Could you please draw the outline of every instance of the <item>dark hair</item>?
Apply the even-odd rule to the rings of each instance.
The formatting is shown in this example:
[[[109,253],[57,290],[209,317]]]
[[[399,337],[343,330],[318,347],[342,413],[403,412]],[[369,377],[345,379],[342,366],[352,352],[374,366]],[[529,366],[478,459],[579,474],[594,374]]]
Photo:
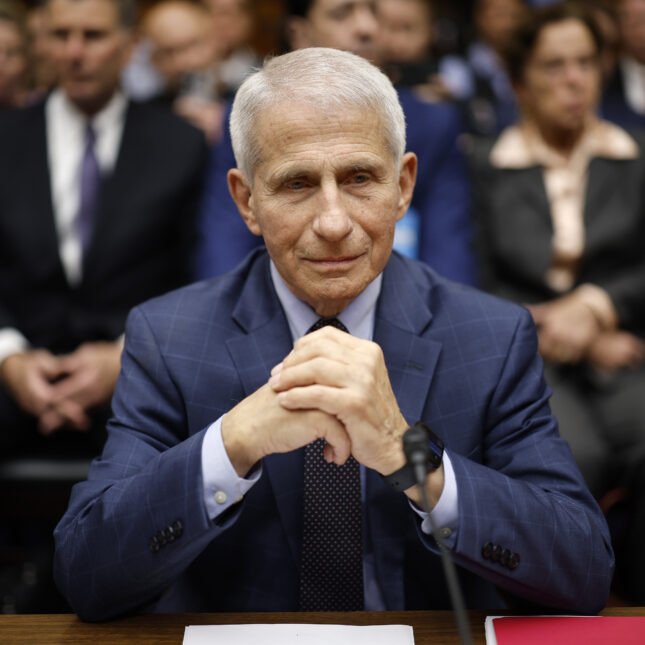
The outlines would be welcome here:
[[[316,0],[287,0],[286,5],[286,10],[288,15],[291,16],[306,17]]]
[[[511,35],[503,52],[503,56],[511,81],[518,84],[522,82],[525,68],[538,40],[539,35],[546,26],[572,19],[580,21],[589,31],[595,44],[597,53],[600,53],[603,47],[603,39],[592,13],[583,5],[577,2],[571,2],[567,1],[529,11]]]

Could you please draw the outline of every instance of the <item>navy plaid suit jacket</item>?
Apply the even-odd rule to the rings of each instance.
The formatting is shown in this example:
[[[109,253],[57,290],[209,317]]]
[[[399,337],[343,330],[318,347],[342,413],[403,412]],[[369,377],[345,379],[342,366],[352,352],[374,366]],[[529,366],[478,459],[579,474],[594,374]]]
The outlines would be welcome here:
[[[281,611],[297,609],[302,495],[302,451],[265,457],[261,478],[232,512],[211,522],[204,509],[201,476],[201,441],[208,425],[268,380],[269,370],[289,352],[292,345],[286,319],[272,287],[267,252],[257,251],[230,274],[178,290],[134,309],[128,321],[122,367],[114,398],[108,440],[101,457],[93,463],[88,481],[75,486],[68,510],[56,530],[55,574],[59,586],[82,619],[101,620],[129,611]],[[480,292],[445,281],[426,266],[393,254],[386,268],[376,314],[374,340],[381,346],[399,405],[407,421],[424,420],[445,440],[456,475],[459,499],[459,526],[454,553],[469,608],[503,606],[495,586],[531,601],[572,611],[595,612],[605,604],[614,566],[606,522],[585,487],[550,410],[532,323],[527,311]],[[376,472],[366,471],[365,536],[388,609],[447,608],[447,594],[435,543],[422,534],[405,496],[388,488]],[[483,547],[489,542],[518,555],[519,565],[512,569]],[[181,527],[161,549],[150,549],[150,536],[167,535],[170,526]]]

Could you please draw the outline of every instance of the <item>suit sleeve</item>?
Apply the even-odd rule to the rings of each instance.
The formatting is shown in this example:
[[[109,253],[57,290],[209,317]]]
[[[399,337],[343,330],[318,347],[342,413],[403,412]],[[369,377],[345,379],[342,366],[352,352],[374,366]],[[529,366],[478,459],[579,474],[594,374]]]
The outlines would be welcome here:
[[[457,481],[459,501],[459,530],[453,554],[456,563],[489,580],[505,590],[537,604],[585,613],[596,613],[606,604],[614,563],[607,526],[597,505],[586,488],[566,442],[558,436],[557,424],[548,407],[549,388],[543,380],[541,362],[536,352],[535,334],[529,314],[525,313],[514,334],[485,415],[485,432],[481,455],[450,454]]]
[[[167,370],[157,339],[141,309],[134,309],[128,320],[121,372],[113,400],[113,417],[108,426],[108,439],[101,457],[93,462],[88,479],[74,488],[67,511],[55,531],[55,576],[59,587],[79,616],[85,620],[102,620],[144,606],[158,597],[225,527],[225,517],[219,526],[208,519],[204,507],[201,468],[201,446],[206,429],[187,437],[187,425],[184,402]]]

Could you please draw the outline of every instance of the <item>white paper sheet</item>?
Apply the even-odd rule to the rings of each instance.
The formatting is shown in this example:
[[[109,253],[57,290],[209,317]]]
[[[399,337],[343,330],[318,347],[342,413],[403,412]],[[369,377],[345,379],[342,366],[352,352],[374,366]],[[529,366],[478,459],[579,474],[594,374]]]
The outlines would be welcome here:
[[[311,624],[246,624],[242,625],[222,625],[186,626],[182,645],[328,645],[332,643],[336,645],[414,645],[413,628],[406,625],[358,626]]]

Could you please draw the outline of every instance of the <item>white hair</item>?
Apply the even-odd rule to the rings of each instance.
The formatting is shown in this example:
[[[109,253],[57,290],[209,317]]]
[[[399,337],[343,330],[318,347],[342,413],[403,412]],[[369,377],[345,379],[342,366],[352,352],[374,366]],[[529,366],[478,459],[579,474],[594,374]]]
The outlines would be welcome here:
[[[230,117],[230,133],[237,166],[244,174],[249,182],[253,183],[253,172],[260,160],[260,147],[256,137],[255,127],[258,116],[263,110],[278,103],[307,104],[321,111],[337,111],[350,108],[366,109],[379,113],[384,127],[385,141],[398,166],[406,147],[405,119],[396,91],[387,77],[376,67],[359,56],[339,50],[326,48],[306,48],[266,60],[262,69],[249,76],[237,91]]]

